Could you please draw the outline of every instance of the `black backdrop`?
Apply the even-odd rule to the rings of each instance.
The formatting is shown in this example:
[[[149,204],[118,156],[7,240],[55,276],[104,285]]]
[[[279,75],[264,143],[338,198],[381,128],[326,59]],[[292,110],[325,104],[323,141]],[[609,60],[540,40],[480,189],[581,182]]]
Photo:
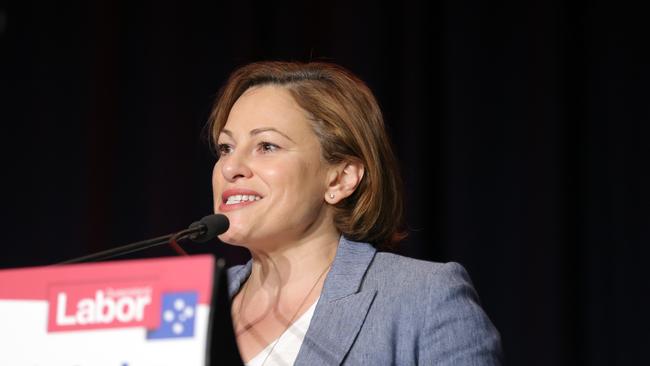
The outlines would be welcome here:
[[[508,365],[622,365],[643,363],[650,336],[647,258],[649,253],[648,143],[650,60],[645,52],[650,34],[641,8],[618,3],[536,1],[406,1],[383,5],[376,2],[306,2],[282,7],[276,2],[233,1],[199,5],[181,1],[100,1],[72,5],[55,2],[16,1],[0,6],[0,72],[3,187],[2,202],[3,245],[0,268],[40,265],[178,230],[211,211],[210,173],[214,159],[200,136],[216,91],[233,68],[250,61],[268,59],[332,61],[344,65],[368,82],[382,105],[406,180],[408,220],[412,233],[400,250],[410,256],[440,261],[459,261],[468,268],[487,312],[502,333]],[[216,245],[187,247],[193,253],[212,252],[236,262],[246,259],[241,251]],[[172,255],[164,247],[139,256]]]

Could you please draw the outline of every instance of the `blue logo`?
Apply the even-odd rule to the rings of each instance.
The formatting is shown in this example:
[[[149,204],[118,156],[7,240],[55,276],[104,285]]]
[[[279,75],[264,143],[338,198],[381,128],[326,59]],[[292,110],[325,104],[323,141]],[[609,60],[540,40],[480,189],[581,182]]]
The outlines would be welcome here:
[[[162,297],[161,316],[160,328],[147,332],[147,339],[185,338],[194,336],[194,328],[198,298],[198,293],[194,291],[188,292],[180,292],[164,293]]]

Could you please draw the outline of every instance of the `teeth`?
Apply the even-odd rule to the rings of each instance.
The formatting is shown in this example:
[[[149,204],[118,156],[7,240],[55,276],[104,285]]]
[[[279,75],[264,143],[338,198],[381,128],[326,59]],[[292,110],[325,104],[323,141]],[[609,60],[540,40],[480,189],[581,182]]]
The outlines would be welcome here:
[[[232,195],[234,196],[229,196],[226,203],[228,205],[237,204],[242,202],[251,201],[257,201],[261,199],[261,197],[260,196],[252,195]]]

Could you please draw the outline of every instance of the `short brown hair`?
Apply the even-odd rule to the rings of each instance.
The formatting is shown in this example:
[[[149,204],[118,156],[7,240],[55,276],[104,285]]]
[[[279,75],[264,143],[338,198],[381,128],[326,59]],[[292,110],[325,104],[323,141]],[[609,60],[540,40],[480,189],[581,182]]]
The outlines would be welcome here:
[[[300,107],[309,113],[313,129],[320,141],[324,158],[332,164],[348,160],[358,160],[364,165],[365,172],[360,184],[352,195],[341,201],[335,207],[335,225],[342,234],[351,240],[368,242],[376,246],[387,247],[395,244],[406,236],[402,231],[403,209],[402,184],[395,157],[385,129],[382,114],[375,97],[365,83],[346,69],[332,63],[314,62],[307,63],[269,61],[249,64],[234,71],[220,92],[211,113],[208,127],[212,146],[216,145],[220,133],[225,125],[232,106],[245,91],[254,86],[267,85],[281,86],[287,89]]]

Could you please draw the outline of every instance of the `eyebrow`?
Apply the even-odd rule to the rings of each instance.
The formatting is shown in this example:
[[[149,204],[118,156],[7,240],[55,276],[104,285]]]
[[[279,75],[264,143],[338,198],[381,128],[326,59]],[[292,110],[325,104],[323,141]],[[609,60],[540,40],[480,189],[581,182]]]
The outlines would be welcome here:
[[[257,128],[250,131],[250,135],[253,136],[266,132],[275,132],[283,136],[289,140],[295,143],[294,140],[284,133],[272,127],[263,127],[261,128]],[[233,134],[230,130],[224,129],[221,132],[225,134],[234,139]]]

